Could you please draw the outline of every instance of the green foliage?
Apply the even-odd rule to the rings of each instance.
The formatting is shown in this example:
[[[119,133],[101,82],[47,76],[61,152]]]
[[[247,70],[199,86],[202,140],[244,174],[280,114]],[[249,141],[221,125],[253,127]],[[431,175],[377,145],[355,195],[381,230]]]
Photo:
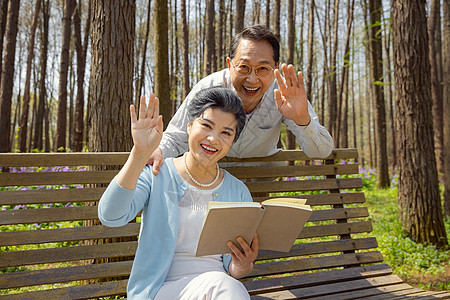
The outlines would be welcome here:
[[[397,198],[397,189],[395,185],[392,189],[381,190],[377,191],[376,188],[365,188],[364,192],[367,200],[367,204],[373,224],[374,231],[373,232],[377,239],[379,246],[378,248],[382,254],[386,263],[390,265],[394,272],[402,277],[408,282],[416,285],[421,288],[428,289],[450,290],[450,277],[446,273],[446,269],[450,269],[450,249],[439,251],[435,246],[416,243],[407,236],[398,217]],[[450,217],[445,220],[447,236],[450,236]],[[376,182],[367,186],[376,186]]]

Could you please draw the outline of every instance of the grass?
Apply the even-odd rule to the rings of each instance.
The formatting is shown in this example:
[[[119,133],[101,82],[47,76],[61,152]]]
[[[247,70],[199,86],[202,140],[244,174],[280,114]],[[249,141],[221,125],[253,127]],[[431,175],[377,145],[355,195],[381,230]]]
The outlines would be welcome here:
[[[397,189],[395,185],[392,189],[378,190],[372,186],[366,186],[364,190],[370,215],[373,223],[374,233],[377,239],[379,245],[379,249],[384,257],[386,263],[390,265],[394,272],[410,284],[423,289],[430,290],[450,290],[450,248],[438,251],[435,246],[415,243],[407,236],[398,217],[397,200]],[[447,235],[450,239],[450,218],[446,218],[445,223]]]

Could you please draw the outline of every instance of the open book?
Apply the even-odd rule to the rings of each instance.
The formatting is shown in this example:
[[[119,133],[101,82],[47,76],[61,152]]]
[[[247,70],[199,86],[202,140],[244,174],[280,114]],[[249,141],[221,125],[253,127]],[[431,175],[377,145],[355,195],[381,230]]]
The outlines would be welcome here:
[[[239,243],[236,241],[236,237],[241,236],[250,245],[256,231],[258,233],[259,243],[259,249],[288,252],[291,248],[312,213],[310,206],[305,204],[306,199],[286,198],[276,198],[264,201],[260,203],[256,202],[210,202],[208,208],[197,247],[196,256],[230,253],[231,251],[226,243],[231,240],[236,246],[242,250]]]

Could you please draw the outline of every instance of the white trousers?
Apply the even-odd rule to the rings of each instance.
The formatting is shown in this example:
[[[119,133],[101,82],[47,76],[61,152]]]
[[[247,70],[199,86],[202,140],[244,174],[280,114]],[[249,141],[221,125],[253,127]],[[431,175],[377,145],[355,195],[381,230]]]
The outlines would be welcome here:
[[[184,278],[174,281],[165,282],[157,294],[155,300],[220,300],[249,300],[250,296],[242,283],[223,272],[215,271],[207,272],[198,275]]]

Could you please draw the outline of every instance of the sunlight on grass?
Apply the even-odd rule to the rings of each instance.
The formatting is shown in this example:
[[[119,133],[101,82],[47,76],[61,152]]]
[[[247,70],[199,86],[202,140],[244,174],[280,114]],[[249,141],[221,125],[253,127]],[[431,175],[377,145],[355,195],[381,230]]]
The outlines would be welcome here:
[[[407,237],[406,232],[402,229],[402,225],[398,217],[397,200],[397,189],[395,185],[390,189],[376,191],[375,184],[368,184],[364,190],[366,196],[367,204],[373,224],[373,233],[377,238],[379,249],[383,256],[386,263],[390,265],[394,272],[402,277],[409,283],[416,284],[419,288],[446,290],[450,289],[450,273],[449,275],[450,248],[439,251],[432,245],[417,244]],[[448,217],[445,221],[447,236],[450,237],[450,220]]]

